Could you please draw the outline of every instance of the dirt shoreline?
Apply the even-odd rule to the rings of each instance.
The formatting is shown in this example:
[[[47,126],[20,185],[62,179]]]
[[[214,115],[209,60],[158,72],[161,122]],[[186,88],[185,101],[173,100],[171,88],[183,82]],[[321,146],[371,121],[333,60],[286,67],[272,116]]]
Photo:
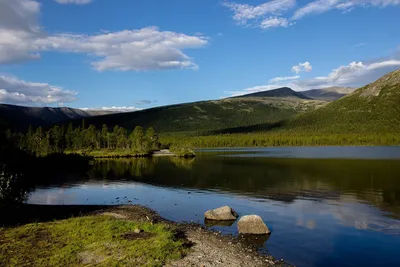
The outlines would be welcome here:
[[[164,266],[173,267],[200,266],[204,267],[225,266],[250,266],[254,267],[263,266],[289,266],[282,261],[277,261],[271,256],[260,255],[257,251],[257,249],[235,237],[218,233],[204,228],[202,225],[190,223],[179,223],[170,221],[163,218],[149,208],[137,205],[115,206],[70,206],[20,205],[18,206],[0,209],[1,214],[10,214],[10,216],[3,216],[0,220],[0,226],[9,227],[35,222],[41,222],[52,221],[56,219],[64,219],[72,217],[99,214],[109,215],[119,219],[137,221],[157,223],[162,223],[173,226],[178,229],[182,239],[185,239],[190,247],[190,251],[183,259],[168,263]]]

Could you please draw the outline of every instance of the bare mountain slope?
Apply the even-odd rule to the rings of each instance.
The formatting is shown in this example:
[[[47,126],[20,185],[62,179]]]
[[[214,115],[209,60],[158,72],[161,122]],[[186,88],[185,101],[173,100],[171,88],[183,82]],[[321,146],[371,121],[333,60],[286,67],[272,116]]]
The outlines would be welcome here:
[[[356,88],[344,87],[328,87],[330,88],[317,89],[313,89],[300,92],[304,95],[308,97],[316,100],[329,101],[334,101],[339,99],[351,93],[356,90]]]

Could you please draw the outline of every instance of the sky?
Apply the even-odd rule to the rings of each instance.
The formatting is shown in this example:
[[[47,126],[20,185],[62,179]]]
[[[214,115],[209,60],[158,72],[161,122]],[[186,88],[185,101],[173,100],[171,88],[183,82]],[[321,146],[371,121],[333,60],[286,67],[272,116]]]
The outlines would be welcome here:
[[[297,91],[338,86],[360,87],[373,81],[383,75],[400,67],[400,0],[319,0],[315,1],[297,0],[236,0],[0,0],[0,103],[33,106],[63,106],[92,109],[110,109],[127,111],[177,103],[216,99],[287,86]]]

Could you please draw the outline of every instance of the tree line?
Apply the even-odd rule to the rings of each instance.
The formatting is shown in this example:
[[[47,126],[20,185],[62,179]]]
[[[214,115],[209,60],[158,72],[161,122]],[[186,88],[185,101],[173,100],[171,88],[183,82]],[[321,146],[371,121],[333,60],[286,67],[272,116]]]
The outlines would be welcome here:
[[[354,145],[361,146],[395,146],[400,145],[400,134],[396,133],[379,133],[351,134],[347,133],[341,134],[318,134],[310,132],[304,132],[296,133],[282,131],[278,132],[261,132],[237,134],[223,134],[215,135],[193,136],[166,135],[161,137],[162,144],[177,145],[197,148],[218,147],[271,147],[294,146],[350,146]]]
[[[19,133],[14,135],[13,138],[16,139],[20,149],[27,151],[38,156],[48,155],[52,153],[75,152],[103,150],[112,151],[124,151],[133,154],[145,154],[160,147],[159,139],[154,129],[150,127],[145,130],[142,126],[136,126],[130,134],[124,127],[114,126],[110,132],[108,126],[104,124],[101,129],[97,129],[94,125],[85,126],[85,121],[83,120],[82,125],[75,127],[71,123],[67,127],[58,125],[46,130],[41,127],[34,129],[30,126],[26,134]]]

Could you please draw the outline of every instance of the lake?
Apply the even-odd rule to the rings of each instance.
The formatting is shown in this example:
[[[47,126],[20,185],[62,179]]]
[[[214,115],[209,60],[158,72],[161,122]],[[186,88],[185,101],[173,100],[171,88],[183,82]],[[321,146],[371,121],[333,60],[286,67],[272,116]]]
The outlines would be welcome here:
[[[53,184],[38,186],[29,198],[28,203],[56,205],[63,204],[107,204],[112,205],[132,203],[148,206],[167,219],[178,221],[193,221],[204,224],[204,211],[226,205],[231,206],[241,215],[256,214],[262,217],[272,232],[271,237],[246,240],[258,246],[260,251],[298,266],[400,266],[400,147],[321,147],[313,148],[302,147],[298,148],[222,149],[199,150],[195,159],[165,158],[137,159],[97,160],[88,174],[54,178]],[[235,223],[231,225],[206,225],[227,234],[237,234]]]

